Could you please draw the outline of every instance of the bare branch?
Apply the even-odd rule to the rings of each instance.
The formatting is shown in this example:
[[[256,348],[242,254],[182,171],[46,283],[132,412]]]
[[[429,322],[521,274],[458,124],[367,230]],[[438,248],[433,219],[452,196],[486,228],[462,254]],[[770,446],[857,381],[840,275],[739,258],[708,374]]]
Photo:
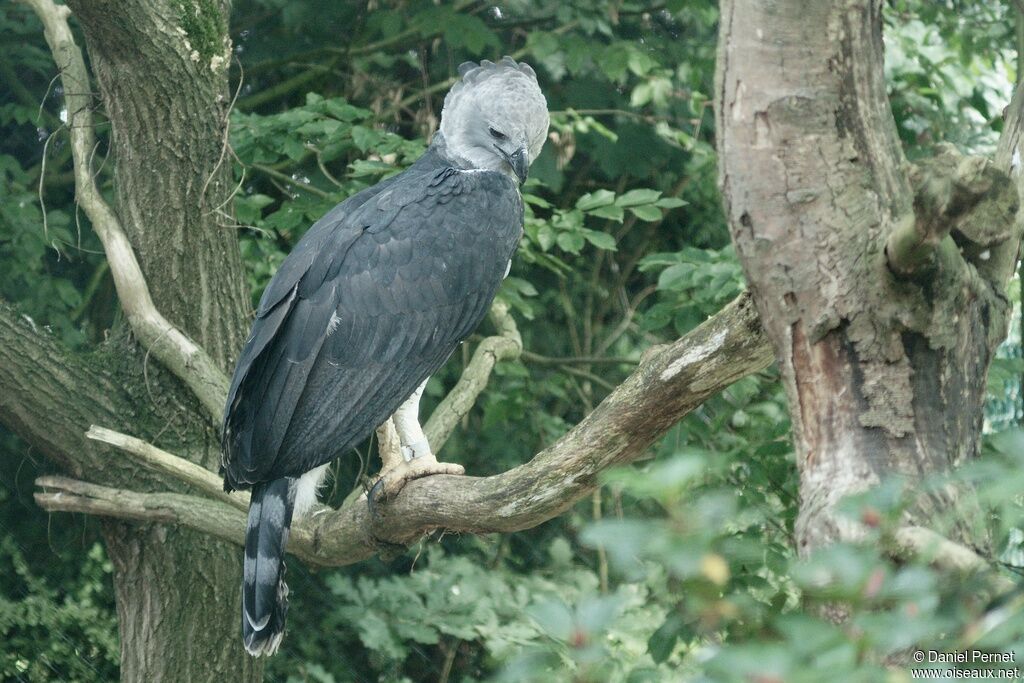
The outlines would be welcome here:
[[[424,428],[429,443],[435,453],[439,452],[458,423],[471,409],[480,394],[486,388],[491,372],[498,361],[517,359],[522,352],[522,339],[507,304],[501,301],[494,301],[490,311],[491,320],[500,334],[485,338],[479,344],[456,385],[442,401],[431,415]]]
[[[685,414],[730,384],[769,365],[773,356],[749,296],[745,294],[682,339],[646,354],[637,370],[576,427],[529,462],[501,474],[484,478],[438,475],[410,482],[395,499],[379,507],[372,517],[363,497],[335,511],[321,508],[295,526],[289,549],[303,560],[317,565],[341,565],[359,562],[375,554],[382,544],[409,544],[434,528],[475,533],[514,531],[532,527],[558,515],[597,488],[603,470],[635,460]],[[218,501],[177,494],[138,494],[49,476],[38,481],[43,490],[36,499],[43,508],[139,519],[172,521],[238,544],[244,543],[245,516],[234,507]]]
[[[142,493],[103,486],[59,476],[44,476],[35,481],[42,490],[34,494],[35,501],[41,508],[53,512],[73,512],[145,522],[171,523],[193,528],[222,540],[242,546],[244,543],[247,515],[235,505],[203,497],[174,493]],[[292,530],[288,550],[305,561],[317,564],[317,556],[313,549],[313,538],[308,529],[299,524]]]
[[[118,218],[103,198],[95,183],[91,159],[95,143],[88,76],[81,52],[75,42],[68,24],[69,9],[50,0],[21,0],[32,8],[43,24],[45,36],[61,75],[67,112],[67,121],[73,154],[77,199],[103,244],[120,301],[133,331],[145,347],[189,387],[215,422],[220,423],[229,381],[216,364],[199,346],[170,323],[155,307],[141,269]]]
[[[116,431],[92,425],[86,434],[86,438],[114,446],[128,455],[137,462],[149,468],[174,477],[190,485],[206,495],[231,505],[243,511],[248,510],[249,500],[249,493],[240,491],[230,493],[224,492],[221,478],[205,468],[161,449],[143,440]]]
[[[1015,583],[1008,578],[993,572],[993,564],[973,550],[951,540],[926,527],[916,526],[905,526],[896,530],[893,540],[893,552],[899,558],[919,558],[929,562],[939,569],[965,574],[980,572],[992,572],[992,587],[999,593],[1007,592],[1015,589]]]

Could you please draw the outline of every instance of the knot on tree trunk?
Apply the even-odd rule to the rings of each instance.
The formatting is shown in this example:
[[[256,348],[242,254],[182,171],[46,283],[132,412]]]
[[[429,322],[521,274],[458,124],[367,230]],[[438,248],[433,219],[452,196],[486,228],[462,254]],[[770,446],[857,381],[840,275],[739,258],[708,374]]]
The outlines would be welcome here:
[[[951,265],[961,258],[974,265],[984,274],[992,257],[992,248],[1005,242],[1017,233],[1016,225],[1019,203],[1017,187],[1011,178],[986,158],[962,155],[952,144],[941,144],[933,157],[911,165],[908,174],[914,192],[913,215],[899,222],[888,238],[886,249],[889,267],[899,277],[908,278],[930,275],[944,263]]]

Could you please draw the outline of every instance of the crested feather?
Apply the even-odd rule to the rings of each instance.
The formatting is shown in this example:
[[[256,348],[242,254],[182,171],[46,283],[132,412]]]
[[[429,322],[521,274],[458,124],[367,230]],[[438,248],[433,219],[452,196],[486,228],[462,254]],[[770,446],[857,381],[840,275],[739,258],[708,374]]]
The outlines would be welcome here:
[[[458,67],[462,78],[446,94],[439,128],[447,140],[455,157],[468,160],[473,166],[493,168],[485,163],[489,153],[491,141],[480,136],[492,120],[511,135],[517,144],[527,145],[531,163],[539,155],[547,135],[549,120],[546,101],[540,89],[535,72],[527,65],[506,57],[496,63],[483,59],[478,65],[468,61]]]
[[[457,69],[461,78],[461,82],[454,84],[450,91],[454,92],[466,83],[471,84],[478,82],[484,78],[512,71],[517,71],[529,77],[535,81],[537,80],[536,74],[532,67],[524,62],[517,63],[512,57],[506,55],[499,62],[495,63],[489,60],[482,60],[479,64],[469,61],[461,63]]]

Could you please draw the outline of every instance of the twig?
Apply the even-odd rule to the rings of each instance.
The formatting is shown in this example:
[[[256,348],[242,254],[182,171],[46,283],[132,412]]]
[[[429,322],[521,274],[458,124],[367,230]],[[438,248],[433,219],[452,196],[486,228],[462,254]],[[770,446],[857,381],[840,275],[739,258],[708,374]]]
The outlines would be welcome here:
[[[524,360],[533,363],[544,365],[603,364],[636,365],[639,363],[639,359],[624,357],[596,356],[585,356],[551,357],[523,350],[521,355]]]
[[[235,60],[239,67],[239,79],[234,93],[224,115],[221,151],[217,162],[204,183],[199,195],[201,201],[205,202],[207,189],[223,163],[226,156],[227,150],[230,146],[230,125],[231,114],[243,86],[245,74],[240,61],[236,56]],[[240,183],[229,196],[208,213],[213,213],[217,211],[230,201],[241,186]]]
[[[599,385],[609,391],[614,390],[614,385],[600,377],[592,373],[570,365],[563,365],[560,366],[563,371]]]
[[[312,151],[315,156],[317,164],[322,173],[331,183],[340,188],[344,189],[345,186],[326,168],[326,165],[323,159],[322,150],[308,142],[305,146],[307,150]]]
[[[239,100],[236,105],[239,110],[250,110],[288,94],[294,90],[312,81],[326,71],[330,71],[341,59],[341,55],[336,55],[324,64],[314,69],[307,69],[294,76],[271,87]]]
[[[500,334],[482,339],[456,385],[441,402],[431,415],[424,428],[428,441],[435,453],[440,451],[454,429],[462,419],[472,408],[481,392],[486,388],[491,372],[498,361],[516,359],[522,352],[522,340],[506,303],[496,300],[490,310],[491,319]]]
[[[248,509],[250,495],[246,492],[227,493],[223,490],[221,478],[210,471],[183,458],[178,457],[143,440],[116,431],[92,425],[86,433],[86,438],[114,446],[142,465],[175,478],[186,483],[208,496],[229,504],[243,511]]]
[[[260,164],[251,163],[247,166],[289,185],[313,195],[323,198],[329,198],[333,195],[314,186],[298,181],[287,175],[267,166]]]

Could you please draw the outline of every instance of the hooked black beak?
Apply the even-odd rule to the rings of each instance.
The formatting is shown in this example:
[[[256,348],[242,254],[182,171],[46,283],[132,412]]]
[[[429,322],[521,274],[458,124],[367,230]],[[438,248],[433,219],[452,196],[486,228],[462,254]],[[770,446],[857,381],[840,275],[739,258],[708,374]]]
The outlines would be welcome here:
[[[519,180],[521,184],[525,182],[529,171],[529,161],[526,148],[521,148],[511,154],[507,154],[499,149],[509,165]]]

